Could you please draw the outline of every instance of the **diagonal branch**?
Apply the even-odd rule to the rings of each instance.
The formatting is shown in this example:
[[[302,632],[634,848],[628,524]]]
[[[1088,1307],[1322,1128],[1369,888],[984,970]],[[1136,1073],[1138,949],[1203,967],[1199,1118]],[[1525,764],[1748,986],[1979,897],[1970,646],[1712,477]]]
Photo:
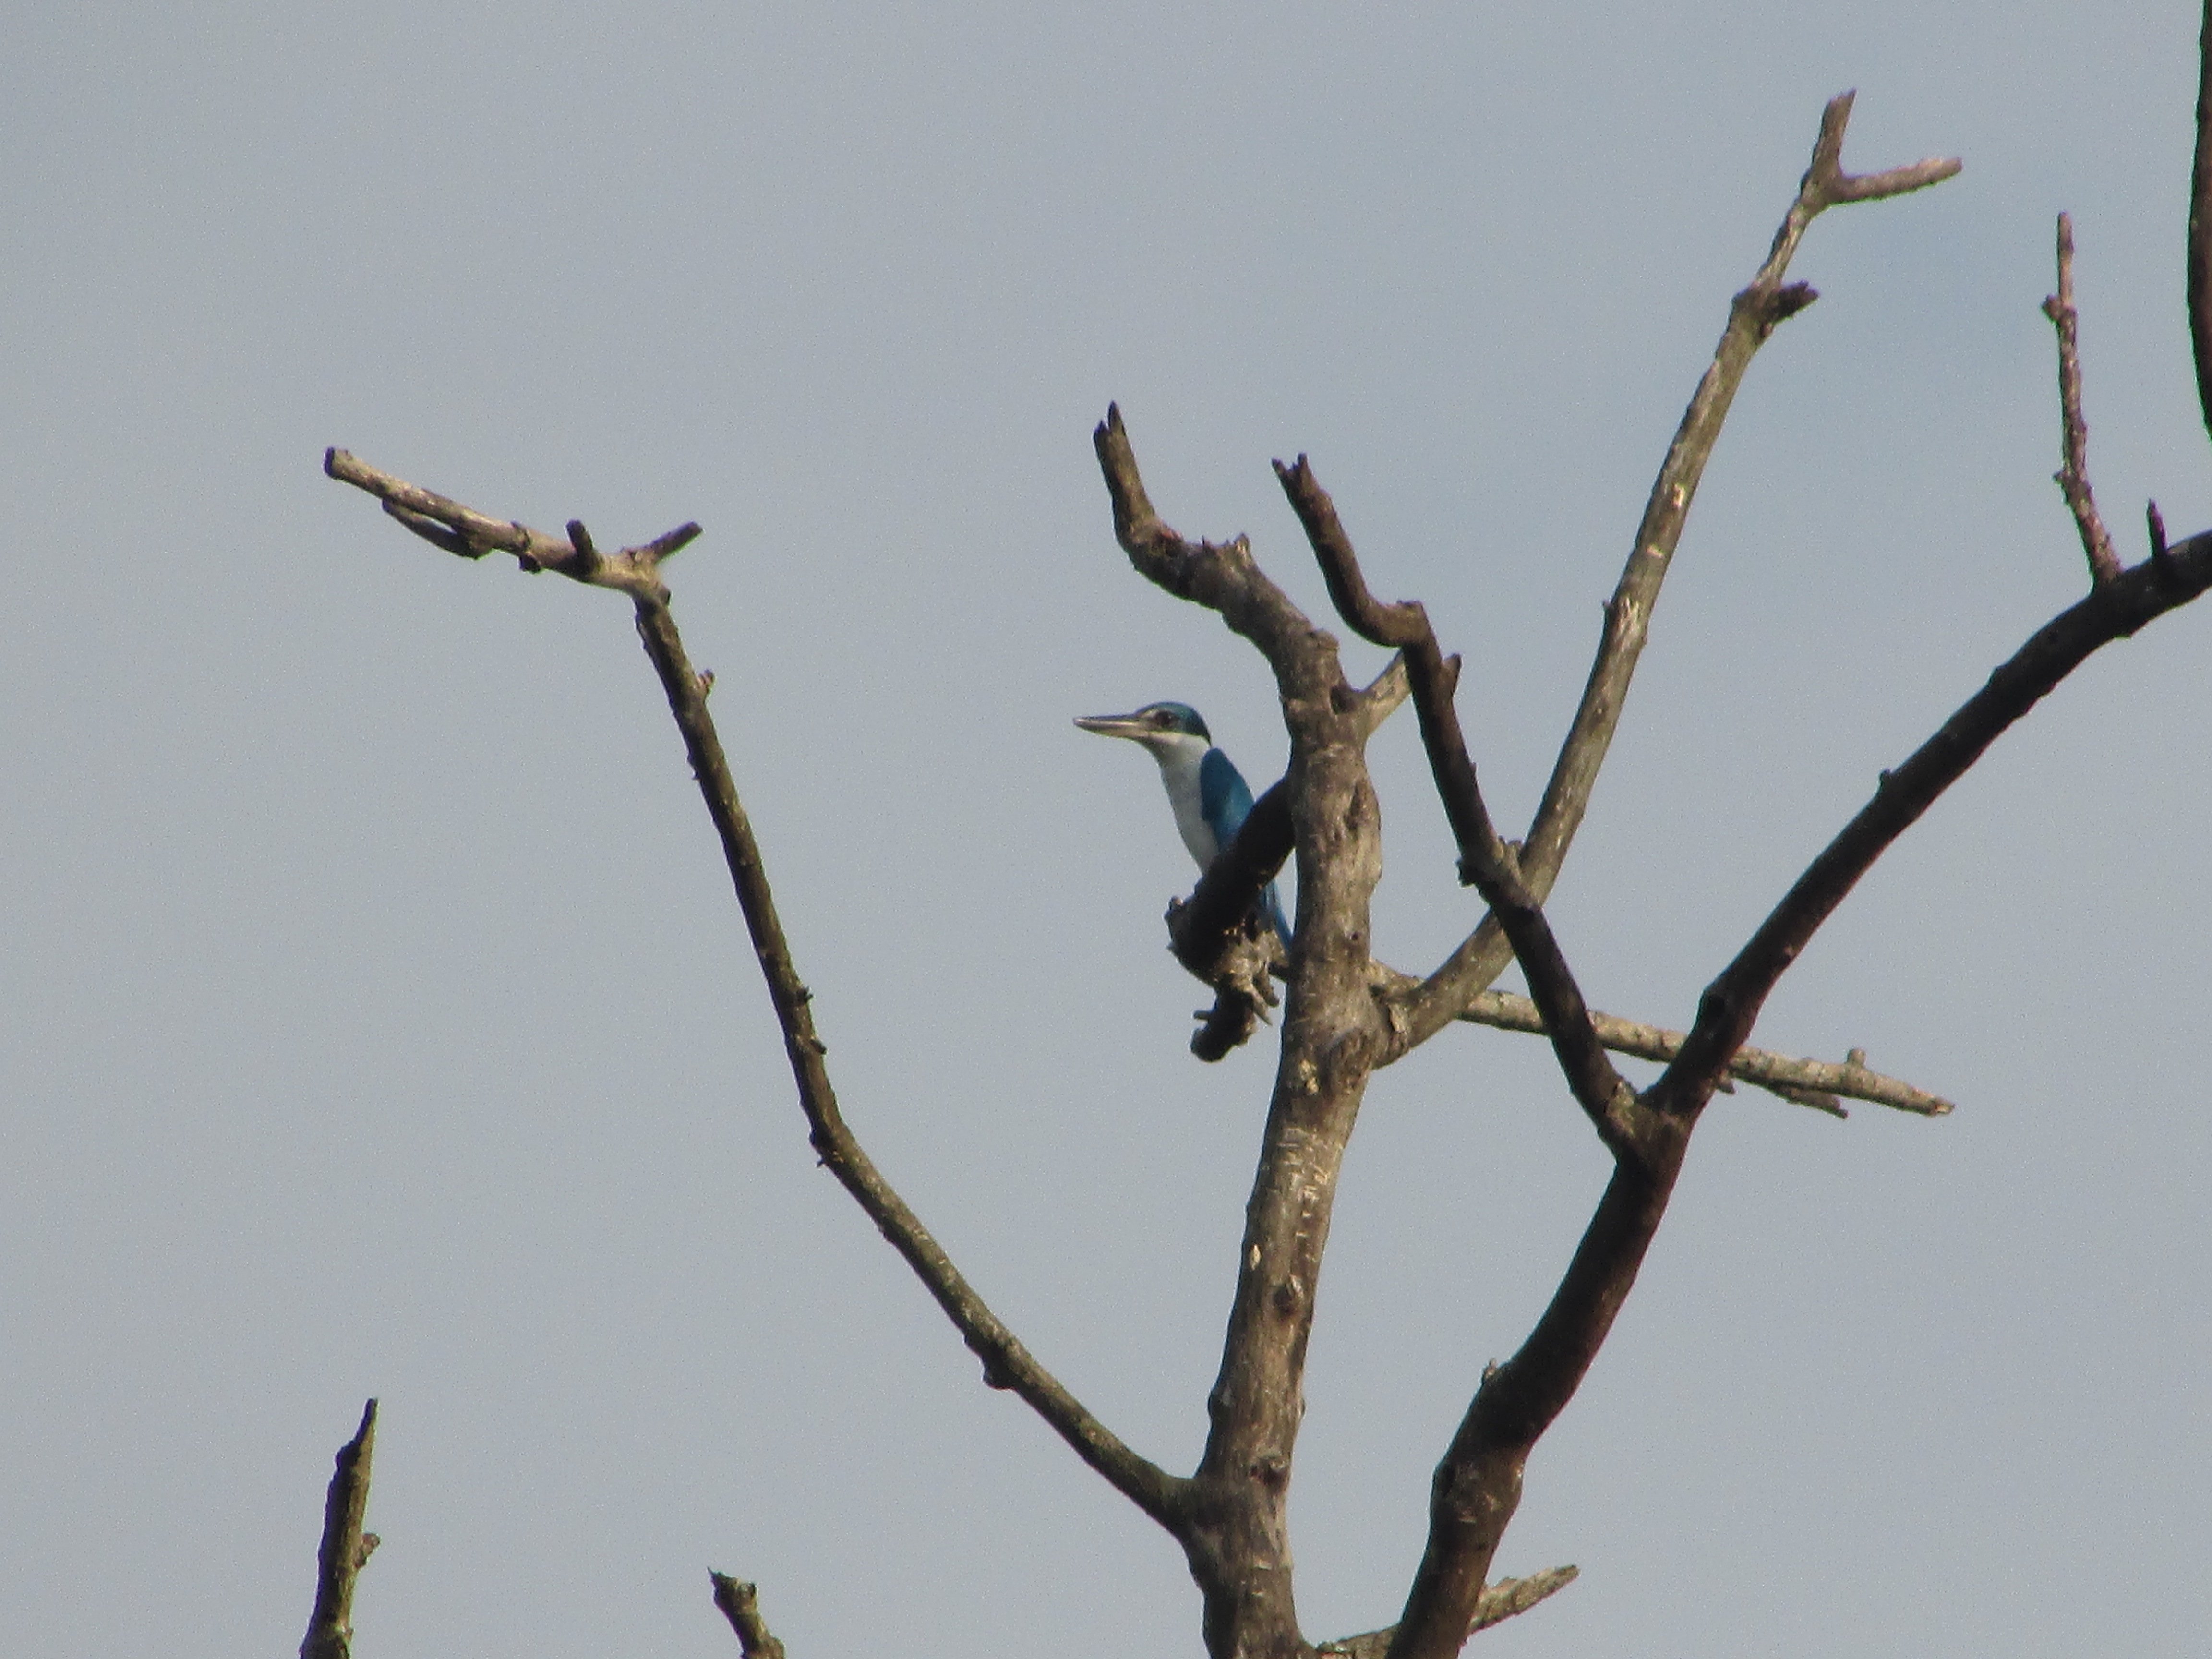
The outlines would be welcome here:
[[[1808,285],[1783,283],[1790,262],[1812,221],[1831,206],[1904,194],[1942,181],[1960,171],[1958,161],[1931,159],[1872,175],[1844,173],[1840,157],[1854,94],[1846,92],[1826,106],[1811,164],[1758,272],[1735,296],[1716,353],[1680,422],[1655,481],[1632,550],[1606,612],[1604,632],[1581,701],[1520,854],[1521,876],[1539,903],[1547,899],[1583,816],[1625,703],[1656,603],[1706,465],[1751,360],[1776,327],[1818,297]],[[1419,1045],[1443,1027],[1504,969],[1512,953],[1497,920],[1487,917],[1407,1001],[1404,1010],[1405,1050]]]
[[[568,543],[519,525],[495,520],[383,474],[334,449],[326,455],[326,471],[471,543],[515,553],[531,563],[628,592],[635,603],[638,631],[663,686],[718,835],[780,1025],[813,1144],[820,1158],[914,1270],[982,1364],[987,1383],[1014,1392],[1117,1490],[1178,1537],[1183,1481],[1170,1476],[1115,1437],[1038,1362],[993,1312],[866,1154],[844,1120],[830,1083],[811,1009],[811,994],[799,977],[775,908],[763,861],[706,704],[710,680],[692,671],[656,572],[659,562],[697,534],[693,525],[616,556],[596,554],[580,525],[572,522]]]
[[[2098,648],[2126,636],[2212,587],[2212,533],[2205,532],[2109,580],[2037,632],[1905,763],[1882,775],[1874,797],[1814,860],[1733,961],[1704,993],[1697,1021],[1677,1056],[1644,1097],[1659,1110],[1693,1114],[1704,1103],[1729,1059],[1748,1036],[1765,999],[1820,926],[1881,854],[2011,726]]]
[[[2121,562],[2098,510],[2086,468],[2087,429],[2081,409],[2081,380],[2078,354],[2078,316],[2074,291],[2074,240],[2069,214],[2058,215],[2057,238],[2057,292],[2044,301],[2042,309],[2053,324],[2057,336],[2059,386],[2062,418],[2062,468],[2054,477],[2075,520],[2094,584],[2109,581],[2120,574]]]
[[[358,1573],[379,1544],[377,1535],[362,1531],[371,1473],[377,1401],[368,1400],[356,1436],[339,1450],[327,1492],[325,1524],[319,1551],[317,1594],[309,1626],[300,1649],[301,1659],[349,1659],[351,1640],[350,1605]]]

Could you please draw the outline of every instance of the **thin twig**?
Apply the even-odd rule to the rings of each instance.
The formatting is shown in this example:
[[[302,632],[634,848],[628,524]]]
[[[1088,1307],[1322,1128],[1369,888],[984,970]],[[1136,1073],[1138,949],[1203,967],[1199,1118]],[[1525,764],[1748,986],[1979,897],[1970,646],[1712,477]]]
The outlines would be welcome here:
[[[317,1592],[310,1624],[300,1649],[301,1659],[349,1659],[351,1637],[350,1606],[358,1573],[380,1541],[362,1529],[370,1480],[377,1401],[368,1400],[356,1435],[337,1455],[333,1475],[327,1490],[325,1522],[318,1556]]]
[[[565,542],[520,525],[495,520],[331,450],[325,465],[330,475],[443,524],[456,535],[631,596],[640,635],[661,681],[716,830],[778,1018],[813,1145],[822,1160],[911,1267],[983,1365],[986,1382],[1013,1392],[1041,1416],[1090,1465],[1161,1524],[1175,1531],[1183,1483],[1122,1443],[1046,1370],[992,1311],[871,1161],[843,1119],[823,1060],[826,1049],[812,1023],[811,994],[799,980],[776,911],[761,854],[707,706],[708,680],[693,671],[678,633],[658,572],[659,562],[698,534],[692,524],[621,554],[583,556],[576,543],[590,544],[576,525]]]
[[[714,1605],[722,1612],[738,1638],[744,1659],[785,1659],[784,1644],[770,1632],[758,1609],[757,1585],[740,1581],[718,1571],[710,1571]]]
[[[1845,92],[1825,108],[1813,159],[1764,261],[1749,284],[1735,296],[1721,340],[1662,460],[1623,573],[1607,608],[1601,642],[1581,701],[1519,855],[1522,877],[1538,902],[1546,902],[1583,815],[1623,708],[1655,605],[1708,461],[1751,360],[1776,326],[1817,297],[1808,287],[1783,284],[1790,262],[1811,222],[1830,206],[1898,195],[1936,184],[1960,170],[1956,160],[1931,159],[1871,175],[1846,175],[1839,160],[1854,94]],[[1487,918],[1406,1002],[1402,1053],[1428,1039],[1492,982],[1511,958],[1510,948],[1495,920]]]
[[[1954,1110],[1954,1103],[1866,1067],[1862,1050],[1841,1063],[1787,1056],[1746,1046],[1729,1061],[1729,1076],[1836,1116],[1845,1115],[1837,1097],[1861,1100],[1922,1116],[1945,1116]],[[1592,1024],[1607,1049],[1663,1064],[1675,1058],[1687,1037],[1685,1033],[1592,1011]],[[1459,1018],[1468,1022],[1520,1033],[1543,1034],[1542,1014],[1528,998],[1493,989],[1482,993]]]
[[[2078,312],[2074,300],[2074,242],[2070,216],[2062,212],[2057,218],[2057,292],[2044,301],[2042,309],[2054,325],[2057,338],[2063,465],[2054,477],[2074,517],[2094,583],[2107,582],[2120,574],[2122,564],[2096,506],[2086,465],[2087,430],[2081,407],[2081,380],[2078,353]]]

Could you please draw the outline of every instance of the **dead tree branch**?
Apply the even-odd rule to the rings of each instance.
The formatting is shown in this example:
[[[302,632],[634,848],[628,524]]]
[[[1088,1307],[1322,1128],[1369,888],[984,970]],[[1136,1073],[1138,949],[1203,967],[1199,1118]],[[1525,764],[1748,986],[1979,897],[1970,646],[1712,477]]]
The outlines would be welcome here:
[[[1932,159],[1868,176],[1844,173],[1840,157],[1854,94],[1845,92],[1826,106],[1811,163],[1763,263],[1748,285],[1734,297],[1721,340],[1662,463],[1621,578],[1607,605],[1601,639],[1586,687],[1518,859],[1521,878],[1537,902],[1546,901],[1583,815],[1620,714],[1656,604],[1706,465],[1751,359],[1777,326],[1818,297],[1810,287],[1782,281],[1812,220],[1831,206],[1904,194],[1939,182],[1960,170],[1958,161]],[[1405,1002],[1400,1054],[1429,1039],[1494,981],[1510,958],[1510,948],[1496,918],[1487,918]]]
[[[351,1638],[350,1605],[358,1574],[380,1541],[362,1528],[370,1481],[377,1401],[368,1400],[356,1436],[338,1451],[326,1497],[325,1522],[318,1556],[317,1592],[310,1623],[300,1649],[301,1659],[349,1659]]]
[[[1784,1099],[1838,1116],[1845,1115],[1840,1099],[1861,1100],[1922,1116],[1945,1116],[1954,1110],[1954,1103],[1865,1067],[1863,1052],[1856,1049],[1841,1063],[1791,1057],[1746,1046],[1730,1060],[1728,1076],[1774,1093]],[[1687,1034],[1594,1011],[1589,1016],[1599,1039],[1608,1050],[1664,1064],[1676,1058]],[[1537,1035],[1545,1034],[1544,1018],[1534,1003],[1524,997],[1493,989],[1480,994],[1459,1018],[1500,1030]]]
[[[1121,1442],[1045,1369],[994,1313],[872,1163],[843,1118],[824,1063],[826,1049],[813,1024],[811,992],[799,977],[779,919],[762,856],[708,708],[708,679],[693,671],[674,623],[658,563],[698,533],[692,525],[614,556],[594,553],[581,525],[572,521],[567,543],[512,522],[492,520],[332,450],[326,454],[325,471],[427,520],[462,545],[447,549],[473,558],[489,550],[513,552],[526,564],[627,592],[634,602],[639,634],[661,682],[718,836],[780,1024],[813,1146],[823,1161],[913,1269],[982,1364],[986,1382],[1019,1396],[1094,1469],[1160,1524],[1176,1530],[1184,1486]]]
[[[1302,1375],[1341,1161],[1376,1059],[1389,1043],[1373,991],[1369,906],[1381,869],[1380,820],[1364,751],[1378,717],[1372,698],[1346,681],[1335,641],[1310,621],[1259,568],[1243,538],[1223,544],[1186,540],[1162,521],[1146,495],[1119,410],[1109,408],[1093,440],[1112,506],[1116,538],[1137,571],[1170,593],[1211,609],[1261,652],[1273,672],[1292,749],[1285,783],[1298,879],[1297,953],[1282,1022],[1282,1054],[1249,1201],[1222,1364],[1208,1400],[1210,1433],[1194,1483],[1186,1554],[1204,1599],[1204,1639],[1214,1656],[1296,1656],[1305,1652],[1292,1595],[1287,1503],[1292,1451],[1304,1409]]]
[[[2121,563],[2095,503],[2086,465],[2087,431],[2081,408],[2081,380],[2078,354],[2078,313],[2074,297],[2074,242],[2070,216],[2062,212],[2057,218],[2057,292],[2045,300],[2042,309],[2053,324],[2057,336],[2059,388],[2062,419],[2062,469],[2054,476],[2074,516],[2094,583],[2107,582],[2120,574]]]
[[[2037,631],[1940,729],[1899,767],[1883,774],[1873,798],[1813,862],[1701,1000],[1698,1018],[1678,1055],[1646,1095],[1656,1109],[1692,1115],[1703,1103],[1729,1057],[1747,1036],[1767,995],[1818,929],[1884,850],[1978,759],[1994,740],[2095,651],[2201,595],[2212,583],[2212,532],[2204,532],[2094,587],[2089,595]]]
[[[758,1609],[757,1586],[750,1583],[740,1582],[717,1571],[710,1573],[714,1604],[723,1613],[739,1638],[743,1659],[785,1659],[785,1646],[769,1630]]]
[[[1577,1389],[1630,1288],[1663,1214],[1697,1119],[1778,980],[1873,861],[2009,726],[2093,652],[2212,588],[2212,532],[2205,532],[2094,588],[2088,596],[2040,629],[1914,756],[1884,777],[1873,799],[1820,855],[1701,1000],[1698,1018],[1662,1076],[1641,1095],[1632,1156],[1616,1148],[1616,1171],[1555,1296],[1522,1350],[1486,1377],[1434,1477],[1430,1540],[1391,1650],[1392,1659],[1437,1659],[1457,1651],[1498,1541],[1516,1504],[1527,1453]]]
[[[2212,0],[2207,0],[2200,27],[2200,78],[2195,108],[2196,130],[2186,264],[2186,292],[2194,364],[2201,406],[2209,433],[2212,433]]]
[[[1550,1569],[1518,1579],[1503,1579],[1487,1587],[1483,1593],[1468,1637],[1530,1609],[1578,1577],[1578,1567],[1566,1565]],[[1316,1652],[1328,1659],[1382,1659],[1396,1631],[1395,1626],[1322,1644]]]

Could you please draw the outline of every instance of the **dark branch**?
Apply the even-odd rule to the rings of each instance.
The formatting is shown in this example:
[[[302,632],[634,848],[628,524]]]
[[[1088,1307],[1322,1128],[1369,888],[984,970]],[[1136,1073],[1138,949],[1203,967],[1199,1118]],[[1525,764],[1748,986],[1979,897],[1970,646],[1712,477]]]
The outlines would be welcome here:
[[[1705,992],[1697,1021],[1678,1056],[1645,1096],[1660,1110],[1691,1114],[1702,1105],[1728,1060],[1748,1036],[1765,1000],[1817,930],[1880,855],[2016,720],[2099,647],[2126,636],[2212,587],[2212,532],[2206,532],[2112,579],[2041,629],[1911,757],[1883,777],[1873,798],[1807,869],[1733,962]]]
[[[1813,159],[1761,267],[1733,301],[1726,328],[1660,467],[1623,573],[1608,605],[1600,645],[1582,699],[1519,856],[1522,878],[1540,904],[1547,898],[1581,823],[1626,699],[1655,606],[1704,472],[1751,360],[1778,325],[1813,301],[1812,289],[1783,282],[1791,260],[1811,222],[1830,206],[1899,194],[1939,182],[1960,171],[1956,160],[1929,160],[1876,174],[1855,177],[1841,170],[1841,152],[1854,94],[1846,92],[1826,106]],[[1435,1034],[1495,979],[1512,957],[1498,921],[1487,918],[1404,1006],[1404,1052]]]
[[[2039,632],[1902,767],[1885,776],[1875,799],[1820,854],[1705,996],[1698,1021],[1665,1073],[1644,1094],[1636,1157],[1617,1157],[1615,1173],[1557,1292],[1520,1352],[1486,1377],[1434,1477],[1429,1542],[1391,1650],[1392,1659],[1440,1659],[1456,1652],[1498,1540],[1517,1503],[1526,1455],[1577,1389],[1632,1285],[1663,1214],[1697,1118],[1776,981],[1863,872],[2000,734],[2098,647],[2124,636],[2212,587],[2212,532],[2204,533],[2100,586]]]
[[[356,1436],[339,1450],[327,1492],[324,1528],[319,1549],[317,1592],[310,1624],[300,1649],[301,1659],[349,1659],[351,1637],[350,1605],[358,1573],[379,1543],[376,1535],[362,1530],[371,1472],[377,1401],[368,1400]]]
[[[710,1571],[714,1605],[722,1612],[738,1638],[744,1659],[785,1659],[784,1644],[769,1632],[759,1611],[756,1584],[738,1581],[718,1571]]]
[[[2200,78],[2195,109],[2196,135],[2188,228],[2186,291],[2195,369],[2202,410],[2209,432],[2212,432],[2212,0],[2207,0],[2200,28]]]
[[[660,679],[718,835],[782,1033],[812,1142],[822,1160],[911,1267],[982,1364],[987,1383],[1014,1392],[1070,1444],[1084,1460],[1154,1519],[1175,1531],[1183,1485],[1120,1441],[1043,1368],[991,1310],[866,1154],[842,1117],[823,1062],[826,1048],[815,1030],[808,992],[793,963],[758,848],[706,703],[711,680],[691,669],[657,574],[658,562],[698,534],[692,524],[622,554],[585,553],[590,539],[572,522],[570,541],[559,541],[518,524],[503,524],[376,471],[334,449],[325,455],[329,474],[436,520],[460,537],[487,543],[596,586],[616,587],[632,597],[641,639]]]
[[[1703,1000],[1698,1020],[1662,1077],[1644,1093],[1637,1158],[1623,1158],[1558,1291],[1522,1351],[1486,1378],[1435,1476],[1429,1543],[1392,1649],[1393,1659],[1454,1654],[1499,1537],[1516,1504],[1528,1451],[1578,1388],[1630,1289],[1663,1214],[1697,1118],[1779,976],[1872,861],[2013,723],[2093,652],[2212,587],[2212,533],[2208,532],[2105,584],[2042,629],[1904,765],[1885,777],[1873,800],[1820,855]]]
[[[2059,385],[2062,419],[2062,469],[2054,476],[2074,516],[2094,583],[2107,582],[2119,574],[2122,565],[2096,506],[2086,465],[2087,430],[2081,407],[2081,380],[2078,354],[2078,317],[2074,289],[2074,241],[2069,215],[2058,215],[2057,239],[2057,292],[2045,300],[2042,309],[2053,324],[2057,336]]]

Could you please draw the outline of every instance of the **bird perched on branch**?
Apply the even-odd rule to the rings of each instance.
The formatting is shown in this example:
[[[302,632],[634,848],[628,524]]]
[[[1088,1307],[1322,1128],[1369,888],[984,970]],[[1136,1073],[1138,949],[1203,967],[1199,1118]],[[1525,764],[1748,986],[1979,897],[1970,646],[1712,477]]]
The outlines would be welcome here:
[[[1244,779],[1224,751],[1213,745],[1206,722],[1192,707],[1178,702],[1161,701],[1125,715],[1078,717],[1074,723],[1085,731],[1130,739],[1144,746],[1158,763],[1178,830],[1186,846],[1203,872],[1232,841],[1252,809],[1254,798]],[[1261,899],[1260,908],[1287,950],[1291,931],[1280,905],[1277,884],[1271,880]]]

